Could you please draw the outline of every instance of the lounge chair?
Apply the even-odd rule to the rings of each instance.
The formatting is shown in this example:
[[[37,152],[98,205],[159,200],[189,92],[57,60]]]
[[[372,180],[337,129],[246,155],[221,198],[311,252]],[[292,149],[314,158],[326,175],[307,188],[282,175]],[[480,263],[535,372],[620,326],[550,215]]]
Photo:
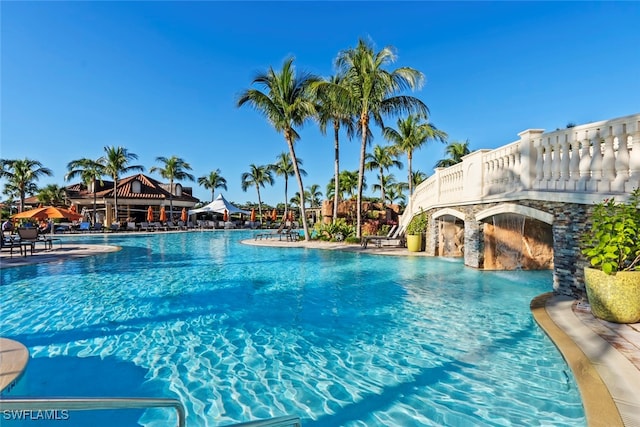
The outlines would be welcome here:
[[[21,252],[22,251],[22,247],[21,247],[19,242],[15,240],[14,239],[10,234],[6,234],[3,230],[2,239],[0,242],[0,249],[10,249],[10,257],[14,256],[13,255],[13,250],[14,248],[18,248]]]
[[[79,226],[78,231],[83,232],[90,232],[91,230],[91,226],[89,222],[81,222]]]
[[[405,233],[400,233],[400,228],[395,224],[389,231],[386,236],[363,236],[361,240],[361,248],[366,249],[369,243],[369,242],[373,242],[376,247],[380,247],[384,244],[382,243],[390,241],[397,240],[400,245],[403,241],[403,234]]]
[[[290,227],[285,229],[286,225],[285,222],[282,222],[277,230],[266,233],[259,233],[255,235],[255,240],[267,239],[271,237],[276,236],[281,237],[285,233],[290,231],[291,229]]]

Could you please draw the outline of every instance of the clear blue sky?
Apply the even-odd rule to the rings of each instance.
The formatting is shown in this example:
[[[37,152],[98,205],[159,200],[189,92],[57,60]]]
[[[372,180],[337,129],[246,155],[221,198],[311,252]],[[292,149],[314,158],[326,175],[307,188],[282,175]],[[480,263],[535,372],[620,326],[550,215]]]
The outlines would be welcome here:
[[[66,163],[82,157],[99,158],[105,146],[121,145],[139,156],[138,162],[148,168],[161,165],[154,159],[176,155],[190,163],[197,178],[219,168],[229,184],[224,196],[235,202],[257,201],[255,190],[241,191],[241,175],[252,164],[270,164],[286,147],[283,136],[275,132],[262,116],[248,107],[236,108],[237,94],[248,88],[255,74],[272,66],[278,70],[287,56],[294,56],[297,69],[327,77],[333,73],[333,61],[339,51],[355,46],[359,38],[370,38],[378,49],[389,45],[395,47],[399,59],[392,67],[410,66],[424,73],[428,82],[415,94],[431,108],[431,122],[449,134],[450,140],[470,140],[471,149],[492,148],[517,140],[517,133],[531,127],[552,130],[572,122],[581,124],[640,112],[640,2],[114,2],[0,2],[1,23],[1,157],[6,159],[27,158],[38,160],[55,173],[37,182],[41,186],[51,183],[65,185]],[[307,173],[304,185],[319,184],[324,192],[333,172],[333,137],[322,136],[311,121],[301,131],[297,152]],[[415,154],[414,167],[431,175],[436,161],[444,156],[444,145],[432,142]],[[342,138],[341,169],[357,170],[359,141]],[[263,201],[275,204],[284,200],[284,186],[281,177],[274,186],[262,190]],[[194,187],[194,196],[207,201],[211,193],[194,183],[183,182]],[[398,180],[406,181],[406,169],[392,171]],[[374,144],[386,143],[376,129]],[[375,181],[375,173],[366,175],[370,187]],[[288,197],[299,189],[293,180]],[[395,127],[396,117],[385,122]]]

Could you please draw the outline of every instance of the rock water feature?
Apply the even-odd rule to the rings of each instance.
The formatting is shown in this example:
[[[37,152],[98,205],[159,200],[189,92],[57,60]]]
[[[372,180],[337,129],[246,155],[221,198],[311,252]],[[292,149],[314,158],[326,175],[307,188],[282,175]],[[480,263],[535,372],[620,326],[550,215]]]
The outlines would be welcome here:
[[[438,232],[437,255],[447,257],[460,257],[464,255],[464,222],[461,220],[453,216],[444,216],[437,219],[438,223]]]
[[[522,269],[529,270],[553,268],[553,239],[550,226],[537,220],[520,215],[508,213],[493,216],[484,225],[485,246],[484,269],[491,270],[515,270]]]

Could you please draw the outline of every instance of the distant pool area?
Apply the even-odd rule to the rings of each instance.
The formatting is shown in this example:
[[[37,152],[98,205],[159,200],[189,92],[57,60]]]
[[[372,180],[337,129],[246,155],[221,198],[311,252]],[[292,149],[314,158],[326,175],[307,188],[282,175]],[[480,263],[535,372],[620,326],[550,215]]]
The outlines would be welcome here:
[[[32,356],[26,376],[11,395],[21,392],[33,396],[151,396],[179,398],[186,406],[189,426],[219,425],[289,414],[301,416],[304,426],[552,425],[585,426],[581,400],[571,374],[559,353],[532,319],[528,304],[533,297],[550,290],[551,272],[478,272],[453,259],[389,257],[350,252],[245,246],[238,243],[255,232],[221,231],[127,236],[109,235],[78,237],[80,241],[123,246],[121,251],[57,264],[44,264],[3,270],[1,310],[4,318],[0,335],[20,341],[29,347]],[[120,415],[145,426],[165,425],[172,412],[157,410]],[[74,413],[65,426],[84,419]]]

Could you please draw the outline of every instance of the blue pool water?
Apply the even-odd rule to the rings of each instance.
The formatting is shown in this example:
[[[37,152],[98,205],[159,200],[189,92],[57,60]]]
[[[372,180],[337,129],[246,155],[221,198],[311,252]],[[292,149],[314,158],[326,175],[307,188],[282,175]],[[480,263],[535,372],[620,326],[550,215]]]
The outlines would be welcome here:
[[[571,374],[557,350],[536,325],[529,310],[530,299],[551,289],[551,272],[482,272],[467,268],[459,260],[416,257],[384,257],[364,253],[250,246],[238,243],[254,232],[220,231],[145,235],[72,237],[78,242],[122,245],[120,252],[49,264],[1,270],[0,335],[20,341],[28,347],[32,357],[25,375],[9,396],[118,396],[174,397],[182,400],[188,412],[187,426],[216,426],[289,414],[301,416],[304,426],[525,426],[542,425],[585,426],[582,404]],[[122,425],[167,426],[176,416],[169,410],[72,413],[64,425]],[[8,427],[19,423],[3,420]]]

